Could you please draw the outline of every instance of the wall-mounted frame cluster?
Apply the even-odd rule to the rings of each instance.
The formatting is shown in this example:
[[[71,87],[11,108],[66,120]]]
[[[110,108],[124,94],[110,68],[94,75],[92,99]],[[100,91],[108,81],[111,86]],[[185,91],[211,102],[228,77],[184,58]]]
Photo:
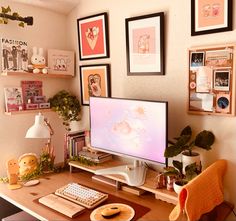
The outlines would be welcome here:
[[[189,91],[188,108],[188,112],[194,114],[201,114],[235,116],[235,73],[234,67],[235,63],[234,59],[235,47],[236,45],[231,44],[229,45],[222,45],[218,46],[206,47],[190,48],[189,51],[189,86],[188,84]]]

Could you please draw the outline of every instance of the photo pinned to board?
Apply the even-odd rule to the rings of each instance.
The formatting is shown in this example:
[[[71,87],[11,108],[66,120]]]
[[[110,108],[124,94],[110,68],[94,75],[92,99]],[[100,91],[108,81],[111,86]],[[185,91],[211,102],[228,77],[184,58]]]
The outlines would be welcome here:
[[[193,111],[203,111],[212,112],[214,108],[213,107],[214,96],[213,94],[205,93],[199,93],[191,92],[190,95],[190,104],[189,109]]]
[[[230,95],[228,94],[219,93],[218,95],[217,93],[216,100],[216,111],[220,113],[229,113],[230,111]]]
[[[191,52],[190,57],[190,70],[193,70],[201,66],[204,66],[205,58],[205,52]]]
[[[233,52],[231,48],[227,48],[223,50],[216,50],[206,51],[206,55],[205,62],[206,66],[223,67],[230,67],[232,64],[232,54]]]
[[[215,70],[214,73],[214,88],[215,90],[224,91],[229,91],[230,89],[230,71],[228,70]]]
[[[202,66],[201,68],[200,66],[196,72],[196,92],[203,92],[201,93],[207,92],[209,93],[212,89],[212,83],[213,73],[213,69],[209,67],[205,66]]]

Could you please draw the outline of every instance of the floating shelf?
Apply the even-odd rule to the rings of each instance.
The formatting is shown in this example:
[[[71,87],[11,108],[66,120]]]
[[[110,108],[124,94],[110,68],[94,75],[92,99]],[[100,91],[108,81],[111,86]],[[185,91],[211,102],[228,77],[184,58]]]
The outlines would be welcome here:
[[[57,74],[44,74],[40,73],[38,74],[26,72],[10,71],[9,72],[5,72],[1,73],[1,76],[22,76],[37,77],[55,78],[72,78],[75,77],[71,75]]]
[[[53,110],[49,109],[35,109],[33,110],[25,110],[19,111],[5,112],[5,114],[10,116],[11,115],[24,114],[35,113],[42,112],[40,113],[45,112],[50,112]]]

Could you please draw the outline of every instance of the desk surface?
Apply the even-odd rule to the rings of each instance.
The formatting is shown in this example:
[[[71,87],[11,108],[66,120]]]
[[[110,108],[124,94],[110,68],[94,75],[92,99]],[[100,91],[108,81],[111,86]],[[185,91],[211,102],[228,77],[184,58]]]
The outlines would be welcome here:
[[[35,186],[27,187],[22,187],[21,189],[13,190],[9,190],[6,184],[0,184],[0,197],[1,197],[18,207],[32,215],[40,220],[63,220],[64,217],[57,213],[49,209],[34,202],[33,201],[41,197],[53,192],[60,187],[70,182],[78,182],[84,185],[115,195],[115,196],[129,200],[150,208],[151,210],[142,217],[141,220],[149,220],[164,221],[168,220],[169,213],[170,213],[174,206],[174,205],[155,199],[154,194],[148,194],[140,197],[135,195],[118,190],[111,186],[92,180],[91,176],[92,174],[84,171],[80,171],[76,173],[72,173],[66,172],[50,175],[40,178],[40,184]]]

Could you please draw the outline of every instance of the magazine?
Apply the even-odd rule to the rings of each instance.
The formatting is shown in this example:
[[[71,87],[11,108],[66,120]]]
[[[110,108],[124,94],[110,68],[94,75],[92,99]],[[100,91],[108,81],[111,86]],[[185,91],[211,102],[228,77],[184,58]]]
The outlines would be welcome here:
[[[42,81],[21,81],[21,84],[23,96],[23,101],[25,104],[29,103],[33,103],[35,95],[36,96],[41,96],[43,95],[42,88]]]
[[[5,102],[6,112],[17,111],[22,110],[23,108],[22,90],[22,88],[20,87],[6,87],[8,88],[4,88]]]
[[[13,71],[27,71],[28,69],[28,55],[27,42],[19,40],[15,40],[6,38],[1,38],[1,48],[2,62],[1,67],[2,65],[2,72]]]

